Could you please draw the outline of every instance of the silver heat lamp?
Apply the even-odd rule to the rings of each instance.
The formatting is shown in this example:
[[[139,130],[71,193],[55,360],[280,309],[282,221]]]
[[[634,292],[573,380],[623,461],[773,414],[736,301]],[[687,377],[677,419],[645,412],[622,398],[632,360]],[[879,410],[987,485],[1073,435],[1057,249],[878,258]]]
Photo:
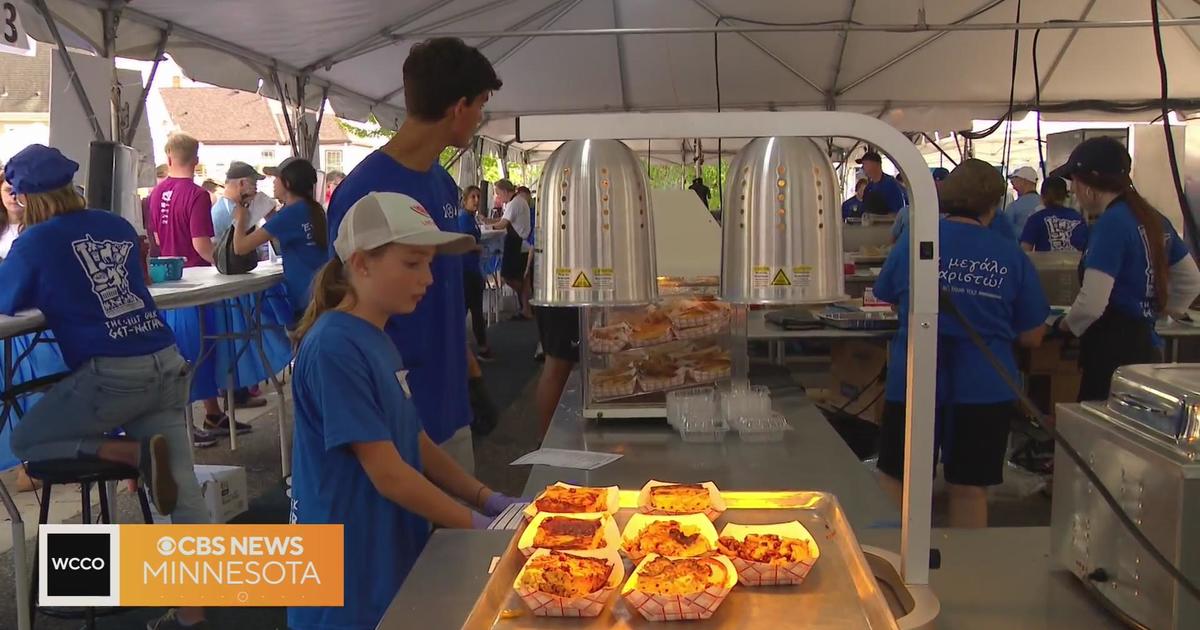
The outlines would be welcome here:
[[[738,304],[803,304],[830,303],[845,299],[839,188],[830,161],[816,143],[806,137],[759,137],[745,145],[730,165],[723,206],[723,243],[721,267],[721,299]]]
[[[653,219],[648,182],[642,164],[626,145],[616,140],[574,140],[563,143],[549,158],[543,167],[535,225],[534,293],[531,303],[541,306],[626,306],[652,303],[658,299]]]

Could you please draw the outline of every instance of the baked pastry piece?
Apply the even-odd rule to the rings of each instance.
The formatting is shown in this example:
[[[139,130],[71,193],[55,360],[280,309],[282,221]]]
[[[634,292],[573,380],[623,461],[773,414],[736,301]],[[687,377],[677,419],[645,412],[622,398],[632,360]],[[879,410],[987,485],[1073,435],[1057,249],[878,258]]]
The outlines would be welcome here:
[[[534,557],[528,561],[521,575],[520,585],[529,588],[559,597],[572,598],[582,597],[602,589],[606,584],[613,570],[613,565],[606,559],[580,556],[556,551]]]
[[[551,516],[541,521],[534,536],[533,547],[538,548],[565,550],[588,550],[601,548],[604,544],[604,532],[600,518],[582,518],[560,517]]]
[[[673,520],[655,520],[645,527],[632,539],[624,542],[625,549],[635,557],[639,557],[654,553],[666,556],[689,557],[702,555],[712,550],[709,540],[705,538],[697,527],[682,524]]]
[[[708,488],[700,484],[675,484],[655,486],[649,489],[649,507],[657,511],[674,514],[686,514],[703,513],[711,508],[711,497]]]
[[[712,586],[724,586],[726,579],[726,566],[709,558],[680,558],[674,559],[659,556],[640,566],[637,575],[636,589],[649,595],[668,596],[676,596],[698,593]]]
[[[608,490],[603,488],[567,487],[556,485],[550,485],[543,492],[533,503],[539,512],[562,513],[598,513],[607,511],[607,504]]]
[[[671,331],[671,321],[664,313],[656,312],[650,314],[633,326],[629,336],[630,345],[637,347],[660,343],[670,339]]]
[[[729,558],[740,558],[746,561],[780,565],[791,564],[799,562],[809,562],[815,558],[816,554],[812,541],[783,537],[772,534],[748,534],[741,541],[729,536],[723,536],[718,539],[718,550]]]

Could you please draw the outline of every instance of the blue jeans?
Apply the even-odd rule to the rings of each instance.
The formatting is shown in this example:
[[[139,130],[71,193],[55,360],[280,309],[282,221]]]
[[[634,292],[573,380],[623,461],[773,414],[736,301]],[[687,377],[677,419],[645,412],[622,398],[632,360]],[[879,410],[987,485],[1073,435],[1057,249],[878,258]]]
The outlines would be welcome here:
[[[120,358],[99,357],[91,359],[48,391],[22,419],[12,432],[11,444],[14,454],[26,461],[95,457],[107,434],[121,427],[129,437],[142,441],[156,434],[163,434],[169,446],[171,472],[178,486],[178,501],[171,521],[175,523],[209,523],[210,519],[194,470],[190,432],[185,418],[188,390],[189,366],[172,345],[151,355]]]

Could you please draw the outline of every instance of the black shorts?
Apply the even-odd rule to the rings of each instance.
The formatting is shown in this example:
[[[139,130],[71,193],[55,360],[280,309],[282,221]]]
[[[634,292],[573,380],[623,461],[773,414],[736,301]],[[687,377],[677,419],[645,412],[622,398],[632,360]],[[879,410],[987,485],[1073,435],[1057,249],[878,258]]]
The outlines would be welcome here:
[[[1003,473],[1011,424],[1017,413],[1017,408],[1012,402],[988,404],[956,404],[939,409],[935,427],[935,466],[940,456],[946,482],[965,486],[991,486],[1003,483]],[[885,405],[881,424],[878,470],[898,480],[903,480],[906,423],[904,403],[888,401]]]
[[[518,250],[514,252],[505,252],[503,256],[501,267],[501,277],[507,280],[521,280],[525,275],[525,268],[527,264],[527,253]]]
[[[543,352],[548,356],[574,363],[579,361],[579,351],[580,331],[579,308],[573,307],[535,307],[533,309],[540,336]]]

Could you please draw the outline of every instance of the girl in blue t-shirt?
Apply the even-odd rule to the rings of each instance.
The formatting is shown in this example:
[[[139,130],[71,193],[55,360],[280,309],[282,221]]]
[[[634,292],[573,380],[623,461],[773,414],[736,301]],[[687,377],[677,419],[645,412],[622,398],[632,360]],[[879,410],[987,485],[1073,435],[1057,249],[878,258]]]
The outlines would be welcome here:
[[[23,210],[23,231],[0,266],[0,313],[10,315],[25,309],[40,309],[55,337],[70,373],[35,403],[13,430],[11,443],[14,454],[24,461],[99,460],[136,467],[160,514],[171,515],[174,523],[208,523],[209,515],[194,473],[190,434],[185,418],[189,367],[176,349],[173,335],[160,316],[145,281],[138,234],[126,220],[110,212],[87,209],[71,181],[79,166],[56,149],[34,144],[17,153],[5,167],[5,177]],[[181,619],[187,626],[204,620],[200,608],[168,612],[169,624]],[[116,429],[123,429],[126,437],[109,437]]]
[[[1066,164],[1051,174],[1070,180],[1081,209],[1091,215],[1100,215],[1092,227],[1081,264],[1082,280],[1080,292],[1067,314],[1060,318],[1055,327],[1080,338],[1081,382],[1079,400],[1106,400],[1113,372],[1122,365],[1159,362],[1161,355],[1154,325],[1163,314],[1182,314],[1200,294],[1200,270],[1171,224],[1134,189],[1131,177],[1131,159],[1125,147],[1115,139],[1099,136],[1085,141],[1075,148]]]
[[[342,608],[290,608],[289,627],[299,630],[321,628],[374,629],[427,541],[431,524],[459,528],[482,527],[516,499],[495,493],[471,476],[425,434],[414,404],[406,367],[384,327],[393,315],[412,313],[433,281],[430,264],[436,254],[461,254],[475,245],[471,236],[439,230],[420,203],[405,194],[375,192],[365,196],[351,206],[339,227],[334,246],[336,257],[321,269],[314,283],[312,301],[296,331],[299,341],[294,374],[295,432],[293,454],[293,522],[344,524],[346,566]]]
[[[1068,193],[1066,181],[1060,177],[1048,177],[1043,183],[1041,189],[1041,197],[1044,208],[1034,213],[1027,219],[1020,238],[1022,248],[1026,251],[1046,252],[1075,250],[1081,252],[1086,249],[1088,234],[1088,227],[1082,215],[1074,209],[1065,206]]]
[[[941,206],[949,215],[939,223],[940,288],[987,344],[1012,378],[1017,378],[1014,343],[1029,347],[1040,344],[1049,310],[1032,261],[1011,239],[987,227],[1005,190],[1005,181],[996,169],[983,161],[970,159],[957,166],[939,188]],[[949,492],[950,527],[987,527],[987,487],[1002,483],[1010,423],[1017,417],[1016,393],[1009,389],[999,373],[970,339],[958,320],[945,313],[939,319],[937,358],[937,407],[935,447],[939,452]],[[890,347],[878,464],[882,484],[899,502],[905,461],[907,328],[910,282],[909,239],[901,239],[889,256],[874,287],[876,296],[897,306],[901,326]]]
[[[263,169],[265,173],[274,177],[274,195],[284,206],[268,219],[261,229],[250,231],[248,207],[241,203],[234,208],[234,223],[238,227],[233,236],[233,248],[238,255],[249,254],[273,238],[278,242],[279,252],[283,259],[284,283],[293,315],[293,321],[298,321],[309,303],[313,278],[327,259],[328,246],[325,210],[312,196],[317,180],[317,172],[309,161],[301,158],[289,157],[276,168]]]

